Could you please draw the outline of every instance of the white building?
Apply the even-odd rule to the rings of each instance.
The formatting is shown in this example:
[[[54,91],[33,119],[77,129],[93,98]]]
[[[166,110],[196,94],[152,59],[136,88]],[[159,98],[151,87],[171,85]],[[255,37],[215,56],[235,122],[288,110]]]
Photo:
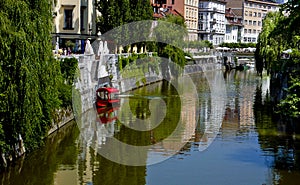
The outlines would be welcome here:
[[[198,29],[198,39],[201,40],[206,40],[210,41],[213,45],[218,45],[224,42],[224,39],[226,28],[225,14],[226,2],[225,0],[199,0],[199,8]]]
[[[237,9],[233,9],[229,8],[227,9],[226,10],[225,16],[226,18],[226,31],[225,35],[224,42],[230,43],[234,43],[241,42],[242,38],[243,25],[242,8]]]

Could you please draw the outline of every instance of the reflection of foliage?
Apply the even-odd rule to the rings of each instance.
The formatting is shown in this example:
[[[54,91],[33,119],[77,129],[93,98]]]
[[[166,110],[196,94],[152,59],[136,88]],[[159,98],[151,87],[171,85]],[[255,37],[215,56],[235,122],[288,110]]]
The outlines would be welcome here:
[[[117,163],[105,158],[100,155],[97,155],[91,159],[97,164],[101,164],[101,167],[96,170],[93,171],[93,184],[97,184],[110,185],[114,184],[131,185],[135,185],[146,184],[146,180],[145,176],[146,172],[146,166],[134,166],[124,165]],[[136,133],[132,133],[131,138],[127,139],[136,140],[136,141],[141,140],[141,139],[140,135],[134,134]],[[139,153],[137,158],[147,158],[147,153]],[[125,160],[128,158],[133,158],[136,156],[123,155],[125,156],[121,156]],[[85,164],[82,164],[83,172],[85,172]],[[123,130],[121,135],[124,137],[125,133],[123,132],[128,130]],[[91,151],[91,153],[95,153],[97,152]],[[114,172],[112,173],[107,173],[109,172]],[[122,148],[119,149],[122,150]]]
[[[142,132],[133,130],[125,126],[121,127],[121,132],[116,135],[117,139],[122,141],[136,146],[149,145],[162,140],[169,136],[173,132],[177,125],[179,121],[181,110],[181,106],[180,97],[173,95],[177,95],[175,88],[166,82],[161,82],[163,83],[152,84],[136,90],[135,89],[134,93],[136,97],[129,99],[130,109],[121,109],[117,116],[127,115],[130,110],[136,118],[143,119],[151,119],[151,121],[156,121],[157,115],[161,113],[162,110],[159,109],[159,107],[152,112],[149,111],[149,100],[147,97],[155,96],[159,96],[164,97],[172,96],[172,98],[163,98],[166,104],[166,115],[161,123],[154,129],[150,131],[146,131]],[[133,117],[129,124],[139,124]],[[134,138],[140,138],[138,139],[132,139]]]
[[[274,164],[271,164],[272,166],[274,165],[278,169],[287,169],[291,170],[297,162],[294,160],[298,158],[294,156],[295,144],[292,135],[295,131],[293,126],[285,123],[281,123],[273,122],[272,119],[275,115],[273,115],[273,111],[272,104],[267,93],[265,102],[263,101],[262,92],[261,86],[257,86],[255,97],[254,105],[253,106],[255,118],[255,124],[257,129],[258,135],[258,139],[261,147],[263,151],[270,155],[270,153],[275,156],[274,159]],[[280,128],[286,128],[282,130]]]
[[[45,139],[45,145],[40,148],[40,149],[33,152],[25,158],[22,162],[18,161],[5,170],[2,175],[3,175],[2,183],[6,184],[10,184],[12,183],[16,185],[27,184],[35,185],[40,184],[53,184],[54,182],[53,174],[57,172],[61,166],[72,168],[77,165],[78,155],[77,145],[75,144],[76,139],[79,135],[79,130],[76,123],[72,122],[62,128],[61,128],[60,132],[56,132]],[[27,175],[33,173],[33,171],[35,175]]]

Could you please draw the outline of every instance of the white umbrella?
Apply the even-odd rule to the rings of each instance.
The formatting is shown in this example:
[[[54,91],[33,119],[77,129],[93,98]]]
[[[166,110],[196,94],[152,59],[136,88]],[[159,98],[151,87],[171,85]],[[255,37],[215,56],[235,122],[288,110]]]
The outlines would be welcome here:
[[[85,50],[84,54],[94,54],[93,49],[91,45],[89,40],[87,40],[85,48]]]
[[[284,51],[282,52],[286,54],[292,53],[292,49],[289,49]]]
[[[103,55],[103,41],[100,41],[99,44],[98,52],[97,54],[99,57],[102,53]]]
[[[55,51],[56,54],[58,54],[59,48],[59,44],[60,43],[56,42]]]
[[[109,50],[107,46],[107,41],[105,41],[104,44],[103,54],[109,54]]]

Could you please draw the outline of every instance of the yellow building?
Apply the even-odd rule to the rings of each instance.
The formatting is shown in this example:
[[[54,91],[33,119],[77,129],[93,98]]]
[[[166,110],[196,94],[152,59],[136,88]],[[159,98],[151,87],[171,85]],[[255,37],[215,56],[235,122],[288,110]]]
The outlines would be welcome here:
[[[261,31],[262,27],[262,23],[264,18],[268,12],[273,11],[278,11],[279,9],[278,4],[276,3],[264,1],[254,0],[245,0],[244,5],[244,27],[243,42],[257,42],[258,36]]]
[[[66,48],[66,42],[69,40],[75,44],[75,47],[73,48],[73,52],[79,52],[79,53],[83,52],[84,47],[83,46],[87,38],[92,38],[92,39],[96,37],[96,13],[95,0],[52,0],[52,4],[53,6],[52,10],[53,20],[53,28],[52,32],[53,40],[54,45],[58,43],[58,48]]]

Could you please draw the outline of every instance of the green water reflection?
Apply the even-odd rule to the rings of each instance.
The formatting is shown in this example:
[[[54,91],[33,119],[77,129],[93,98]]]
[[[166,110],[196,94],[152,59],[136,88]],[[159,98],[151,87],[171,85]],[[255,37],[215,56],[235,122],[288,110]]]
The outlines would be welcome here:
[[[42,184],[48,185],[55,184],[101,184],[105,185],[124,184],[136,185],[145,184],[273,184],[300,184],[299,158],[300,154],[299,129],[298,125],[287,125],[283,123],[272,121],[272,110],[268,95],[268,78],[259,79],[254,71],[234,71],[221,74],[225,80],[227,91],[226,107],[222,126],[218,135],[213,144],[205,152],[199,152],[198,148],[200,139],[205,140],[204,130],[210,119],[210,113],[213,106],[210,102],[210,91],[209,86],[203,74],[196,74],[190,75],[197,87],[199,98],[199,110],[195,110],[193,106],[183,108],[193,116],[200,114],[199,122],[182,125],[182,139],[187,139],[187,144],[172,158],[162,163],[149,166],[127,166],[115,163],[99,155],[95,149],[94,144],[83,139],[76,123],[72,122],[55,134],[51,135],[45,142],[45,146],[38,150],[25,156],[0,174],[1,184],[10,185],[29,184],[27,185]],[[114,137],[121,141],[135,145],[150,145],[164,140],[175,128],[180,118],[181,110],[180,98],[173,86],[166,82],[161,82],[130,92],[128,97],[130,109],[134,116],[129,116],[128,110],[120,108],[116,111],[117,116],[121,116],[126,120],[126,124],[113,119],[102,125],[107,128],[112,128]],[[158,97],[162,98],[167,105],[166,115],[159,126],[148,131],[135,131],[125,125],[131,124],[137,124],[137,118],[144,120],[161,113],[159,107],[153,113],[149,109],[149,101]],[[161,155],[161,148],[171,148],[178,143],[168,143],[155,150],[151,150],[152,155],[143,152],[146,161],[154,154]],[[99,147],[107,147],[110,142],[110,136],[106,136],[98,143]]]

